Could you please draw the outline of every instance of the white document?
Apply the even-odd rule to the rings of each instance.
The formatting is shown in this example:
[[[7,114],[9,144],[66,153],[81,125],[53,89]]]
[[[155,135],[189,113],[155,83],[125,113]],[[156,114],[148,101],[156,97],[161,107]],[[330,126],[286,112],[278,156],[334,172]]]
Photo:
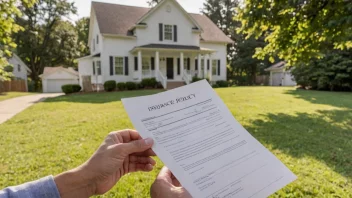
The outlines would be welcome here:
[[[183,87],[154,95],[134,98],[123,99],[122,101],[133,124],[143,138],[152,137],[155,142],[153,150],[181,183],[195,198],[227,198],[231,197],[242,198],[263,198],[272,194],[296,179],[295,175],[270,152],[243,128],[234,118],[226,106],[207,82],[203,80]]]

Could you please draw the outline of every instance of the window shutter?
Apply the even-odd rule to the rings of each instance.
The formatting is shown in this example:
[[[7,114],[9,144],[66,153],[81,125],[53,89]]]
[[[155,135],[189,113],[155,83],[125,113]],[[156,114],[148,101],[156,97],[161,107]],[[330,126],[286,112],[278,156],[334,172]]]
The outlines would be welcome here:
[[[177,25],[174,25],[174,42],[177,42]]]
[[[195,59],[195,70],[198,70],[198,61],[199,60]]]
[[[187,63],[187,70],[190,70],[190,58],[188,58],[187,61],[188,65]]]
[[[126,55],[124,63],[125,65],[125,75],[128,76],[129,74],[129,59]]]
[[[93,60],[92,64],[93,62],[93,75],[95,75],[96,74],[95,63]]]
[[[153,57],[151,57],[151,70],[155,70],[155,58]]]
[[[138,71],[138,57],[135,57],[134,60],[134,70],[137,71]]]
[[[163,24],[161,23],[159,23],[159,40],[162,41],[163,41]]]
[[[178,58],[177,61],[177,74],[180,75],[180,58]]]
[[[207,69],[209,72],[210,68],[210,60],[208,58],[207,63]]]
[[[221,74],[220,69],[221,71],[221,62],[219,58],[218,63],[218,73],[219,77]]]
[[[114,69],[113,66],[114,68],[113,62],[113,58],[114,57],[110,56],[110,75],[112,76],[114,73]]]

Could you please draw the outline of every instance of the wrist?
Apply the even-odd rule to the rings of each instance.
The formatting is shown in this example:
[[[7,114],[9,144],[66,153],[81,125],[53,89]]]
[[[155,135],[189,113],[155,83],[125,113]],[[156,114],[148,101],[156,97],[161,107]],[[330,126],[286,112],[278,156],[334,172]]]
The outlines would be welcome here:
[[[77,168],[72,170],[71,170],[58,175],[53,178],[55,182],[61,197],[62,198],[76,198],[78,197],[87,198],[94,195],[95,184],[89,180],[84,172],[81,168]]]

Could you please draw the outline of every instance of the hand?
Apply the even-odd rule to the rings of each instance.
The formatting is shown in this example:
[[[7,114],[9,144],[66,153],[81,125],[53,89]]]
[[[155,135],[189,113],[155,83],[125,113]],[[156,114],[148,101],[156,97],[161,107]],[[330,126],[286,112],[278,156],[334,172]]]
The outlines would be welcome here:
[[[185,188],[182,187],[180,183],[171,172],[167,167],[163,167],[152,186],[150,192],[152,198],[192,198],[192,197]]]
[[[153,144],[153,139],[148,138],[143,140],[140,136],[137,131],[131,130],[124,130],[122,131],[114,132],[110,133],[98,149],[88,161],[79,167],[71,171],[62,174],[55,177],[55,181],[62,198],[71,197],[89,197],[93,195],[99,195],[107,192],[118,182],[120,178],[126,174],[138,171],[151,171],[156,163],[150,156],[155,156],[155,153],[150,149]]]

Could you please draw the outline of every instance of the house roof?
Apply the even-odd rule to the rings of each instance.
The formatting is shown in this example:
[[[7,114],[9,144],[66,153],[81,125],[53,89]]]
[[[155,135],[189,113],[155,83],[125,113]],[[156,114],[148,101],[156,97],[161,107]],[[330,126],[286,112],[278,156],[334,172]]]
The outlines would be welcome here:
[[[286,63],[287,62],[281,61],[273,65],[266,69],[264,70],[266,71],[270,71],[283,69],[285,67]]]
[[[25,66],[25,67],[28,72],[32,72],[31,71],[28,67],[17,54],[13,53],[12,54],[12,58],[17,59],[21,64]],[[9,61],[11,59],[10,57]]]
[[[72,74],[76,76],[79,76],[79,73],[72,68],[65,68],[61,66],[57,67],[45,67],[42,75],[40,75],[41,78],[45,77],[57,72],[58,71],[62,71]]]
[[[132,36],[132,33],[128,30],[135,26],[138,21],[145,15],[149,12],[151,8],[139,7],[107,3],[97,2],[92,2],[92,9],[94,10],[98,23],[99,29],[102,34],[111,34],[128,36]],[[214,42],[233,43],[233,41],[222,32],[207,16],[199,14],[188,14],[202,27],[203,31],[201,34],[201,41]]]

